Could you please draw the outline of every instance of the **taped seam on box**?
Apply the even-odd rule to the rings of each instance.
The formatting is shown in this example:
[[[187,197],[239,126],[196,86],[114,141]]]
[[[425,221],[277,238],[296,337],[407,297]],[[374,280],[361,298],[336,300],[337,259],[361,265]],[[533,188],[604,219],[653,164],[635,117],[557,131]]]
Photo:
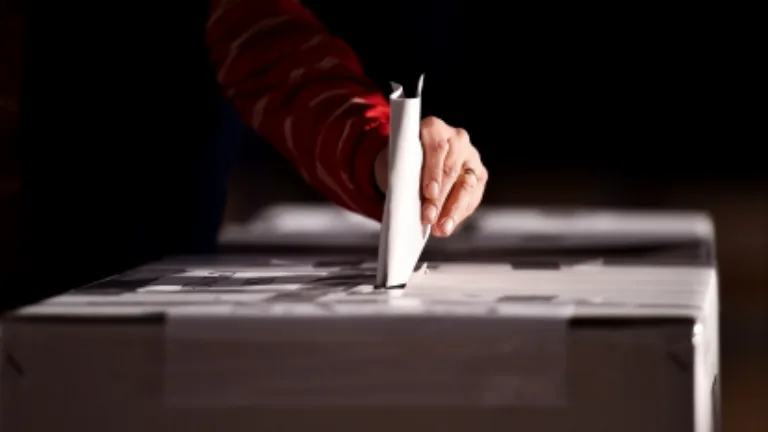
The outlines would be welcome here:
[[[466,406],[514,406],[543,407],[562,406],[566,403],[567,319],[556,318],[497,316],[324,316],[291,317],[243,315],[201,316],[183,314],[167,317],[165,333],[164,395],[167,405],[184,408],[226,407],[335,406]]]

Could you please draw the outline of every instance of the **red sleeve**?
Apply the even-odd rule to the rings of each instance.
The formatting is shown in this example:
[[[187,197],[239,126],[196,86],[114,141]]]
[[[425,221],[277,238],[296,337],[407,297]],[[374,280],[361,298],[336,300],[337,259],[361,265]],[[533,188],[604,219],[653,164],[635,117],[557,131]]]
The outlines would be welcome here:
[[[389,132],[389,103],[371,81],[367,79],[353,51],[342,41],[331,36],[319,21],[297,0],[214,0],[207,28],[207,40],[223,91],[251,127],[289,158],[308,182],[337,204],[377,220],[382,218],[383,200],[374,180],[374,161],[379,152],[387,146]]]

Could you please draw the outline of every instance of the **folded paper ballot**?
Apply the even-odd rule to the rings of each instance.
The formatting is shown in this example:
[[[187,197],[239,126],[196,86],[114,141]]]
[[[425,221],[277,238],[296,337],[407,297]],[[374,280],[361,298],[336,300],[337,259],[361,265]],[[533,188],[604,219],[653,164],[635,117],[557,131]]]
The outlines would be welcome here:
[[[429,236],[430,226],[421,224],[421,171],[423,159],[423,152],[420,140],[421,95],[424,75],[419,80],[416,97],[407,98],[401,85],[393,83],[393,92],[390,97],[391,121],[391,129],[389,145],[389,174],[388,187],[379,242],[378,265],[376,283],[379,287],[403,286],[407,283],[419,258]]]

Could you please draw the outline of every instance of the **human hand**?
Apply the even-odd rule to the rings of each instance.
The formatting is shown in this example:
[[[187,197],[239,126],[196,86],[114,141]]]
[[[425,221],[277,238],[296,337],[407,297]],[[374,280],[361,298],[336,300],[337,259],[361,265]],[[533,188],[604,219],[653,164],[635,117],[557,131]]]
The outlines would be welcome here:
[[[441,237],[449,236],[455,231],[456,227],[475,211],[482,199],[488,177],[488,173],[481,161],[479,153],[470,141],[469,136],[465,130],[451,127],[437,117],[429,117],[421,121],[420,136],[424,152],[424,160],[422,168],[422,188],[423,196],[422,219],[424,223],[432,225],[432,234]],[[377,182],[382,189],[386,191],[388,171],[387,151],[385,149],[376,160],[375,173]]]

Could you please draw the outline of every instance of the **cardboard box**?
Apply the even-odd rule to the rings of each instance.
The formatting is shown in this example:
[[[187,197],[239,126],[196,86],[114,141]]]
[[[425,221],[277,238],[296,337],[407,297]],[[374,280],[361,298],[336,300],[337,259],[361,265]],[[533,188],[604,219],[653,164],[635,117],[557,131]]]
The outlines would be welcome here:
[[[608,255],[529,255],[527,259],[497,255],[493,261],[463,260],[421,263],[406,291],[374,291],[375,258],[363,256],[224,256],[216,258],[179,258],[151,264],[8,315],[3,322],[2,431],[251,431],[346,430],[535,431],[711,432],[719,424],[717,379],[719,370],[717,277],[710,239],[688,247]]]

